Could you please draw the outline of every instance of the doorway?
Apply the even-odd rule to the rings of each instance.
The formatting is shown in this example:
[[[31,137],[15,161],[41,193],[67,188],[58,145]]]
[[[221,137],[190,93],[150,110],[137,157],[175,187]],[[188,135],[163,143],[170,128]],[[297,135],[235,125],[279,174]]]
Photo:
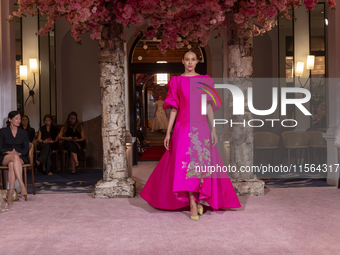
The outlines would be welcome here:
[[[147,135],[152,124],[153,118],[153,114],[155,110],[155,104],[160,94],[164,101],[167,91],[166,83],[170,80],[172,76],[176,76],[182,74],[184,70],[182,59],[183,54],[186,50],[191,49],[195,51],[200,61],[196,67],[196,72],[203,74],[207,74],[207,67],[206,54],[203,48],[194,43],[190,44],[179,49],[169,50],[166,53],[162,54],[157,47],[160,42],[160,38],[147,39],[141,35],[135,40],[130,51],[129,58],[128,78],[129,82],[129,97],[130,119],[130,131],[133,137],[137,137],[137,124],[140,117],[140,129],[145,137]],[[138,150],[136,142],[133,147],[133,165],[136,165],[138,160]],[[168,118],[170,112],[167,112]]]

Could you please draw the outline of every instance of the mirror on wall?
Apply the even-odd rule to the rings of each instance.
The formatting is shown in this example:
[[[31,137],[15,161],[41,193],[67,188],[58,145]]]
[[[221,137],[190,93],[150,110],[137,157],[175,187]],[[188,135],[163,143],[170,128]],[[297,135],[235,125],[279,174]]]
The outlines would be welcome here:
[[[56,81],[55,42],[55,28],[53,25],[51,33],[50,31],[47,36],[39,36],[39,48],[40,70],[40,125],[45,125],[42,122],[45,115],[50,114],[54,117],[53,121],[56,125],[57,121],[56,116],[57,116],[56,97]],[[47,22],[47,16],[39,16],[39,29],[45,26]]]
[[[327,127],[326,86],[326,51],[325,47],[326,43],[325,30],[325,24],[326,20],[325,13],[325,3],[318,3],[314,10],[310,11],[310,55],[315,55],[314,68],[310,73],[311,77],[311,111],[312,115],[311,120],[311,127],[318,129],[326,129]]]
[[[280,83],[280,87],[295,87],[294,78],[294,62],[295,64],[294,57],[294,20],[289,20],[285,18],[278,18],[279,44],[279,71]],[[295,119],[295,110],[294,105],[286,105],[287,116],[284,118],[291,119]],[[290,93],[286,96],[289,98],[294,98],[295,95]],[[290,11],[289,15],[294,16],[293,12]]]
[[[24,114],[23,101],[24,103],[23,92],[23,85],[21,80],[20,79],[20,65],[22,65],[22,19],[20,18],[15,16],[14,18],[15,28],[15,39],[16,69],[16,85],[17,105],[17,110],[23,114]],[[17,12],[18,7],[16,4],[15,8]]]

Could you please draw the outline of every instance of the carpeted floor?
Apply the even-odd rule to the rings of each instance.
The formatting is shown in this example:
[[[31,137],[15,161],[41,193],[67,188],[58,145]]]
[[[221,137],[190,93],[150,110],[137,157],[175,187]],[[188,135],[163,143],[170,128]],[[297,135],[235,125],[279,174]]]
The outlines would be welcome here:
[[[59,174],[55,173],[51,176],[45,175],[39,172],[35,176],[35,183],[36,193],[40,194],[61,193],[89,193],[93,192],[96,183],[103,178],[103,169],[88,169],[86,173],[81,169],[74,175],[69,171],[65,173],[60,172]],[[32,187],[31,176],[29,173],[28,178],[28,192],[32,194],[33,190]]]
[[[217,211],[207,210],[197,223],[189,219],[189,211],[163,211],[154,209],[138,196],[130,199],[93,199],[91,194],[44,194],[30,195],[28,201],[14,202],[9,211],[1,214],[0,254],[34,255],[39,254],[145,254],[231,254],[235,255],[260,254],[278,255],[297,254],[319,255],[338,254],[340,249],[339,236],[340,222],[338,217],[340,209],[340,190],[333,187],[320,187],[318,188],[301,188],[267,189],[265,196],[255,197],[240,197],[242,208]]]
[[[159,161],[165,152],[166,150],[164,146],[150,146],[152,147],[145,148],[145,152],[142,156],[137,159],[140,161],[155,160]]]
[[[81,193],[75,192],[66,194],[58,185],[65,179],[72,184],[82,179],[95,183],[95,177],[101,177],[98,170],[88,170],[87,174],[55,176],[40,176],[46,178],[54,177],[53,194],[43,194],[39,192],[34,196],[29,194],[27,203],[22,200],[14,202],[6,212],[0,214],[0,255],[73,254],[218,254],[229,254],[236,255],[261,254],[276,255],[299,254],[318,255],[339,254],[340,246],[339,238],[340,230],[339,212],[340,208],[340,190],[333,186],[329,187],[325,186],[309,187],[265,188],[265,196],[251,197],[239,197],[242,207],[237,209],[231,209],[212,211],[209,207],[205,207],[205,212],[198,222],[190,220],[189,208],[173,211],[158,210],[150,206],[138,195],[133,198],[93,199],[93,193]],[[157,162],[143,162],[133,169],[133,176],[136,181],[137,195],[139,193]]]
[[[48,176],[38,173],[35,176],[36,193],[39,194],[68,193],[92,193],[97,182],[103,178],[103,173],[102,169],[88,169],[86,173],[81,169],[74,176],[68,170],[65,174],[61,172],[58,174],[54,173],[52,176]],[[318,178],[311,178],[312,176],[308,176],[309,178],[297,178],[292,175],[285,179],[283,177],[279,178],[260,178],[265,181],[265,188],[281,188],[304,187],[332,187],[331,185],[327,184],[326,179],[321,176]],[[138,163],[138,166],[133,166],[134,177],[137,181],[137,187],[142,188],[148,178],[158,162],[154,161],[144,161]],[[28,192],[32,194],[31,174],[28,174]]]
[[[333,187],[332,185],[328,184],[327,183],[327,179],[325,178],[291,178],[287,179],[279,178],[270,178],[268,179],[261,179],[266,182],[265,183],[265,188],[288,188],[309,187]]]

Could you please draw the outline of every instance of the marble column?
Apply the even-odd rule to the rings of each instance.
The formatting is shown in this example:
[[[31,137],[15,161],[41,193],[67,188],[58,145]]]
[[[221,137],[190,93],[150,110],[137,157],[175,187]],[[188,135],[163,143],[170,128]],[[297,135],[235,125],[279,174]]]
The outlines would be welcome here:
[[[100,73],[101,98],[102,104],[102,127],[103,149],[103,179],[96,184],[94,197],[98,198],[131,197],[135,196],[135,181],[129,177],[127,166],[126,147],[125,87],[124,50],[124,42],[121,37],[123,30],[123,26],[115,22],[111,22],[109,26],[104,28],[102,34],[102,38],[99,42],[100,53],[99,57]]]
[[[228,16],[228,23],[227,28],[224,34],[226,43],[224,49],[224,53],[227,54],[224,68],[226,71],[226,76],[231,84],[236,85],[242,90],[245,97],[245,101],[244,106],[245,110],[243,115],[233,115],[233,97],[229,97],[229,102],[230,120],[234,123],[241,123],[245,121],[245,124],[250,119],[252,119],[252,114],[249,110],[247,103],[247,88],[252,86],[251,78],[253,77],[253,38],[252,29],[247,30],[240,28],[240,26],[234,22],[232,12]],[[240,172],[242,166],[253,166],[253,129],[246,124],[244,125],[236,124],[230,128],[230,166],[236,166],[237,172],[232,172],[229,174],[235,190],[238,195],[264,195],[264,182],[260,180],[251,172]],[[253,26],[250,23],[250,28]]]

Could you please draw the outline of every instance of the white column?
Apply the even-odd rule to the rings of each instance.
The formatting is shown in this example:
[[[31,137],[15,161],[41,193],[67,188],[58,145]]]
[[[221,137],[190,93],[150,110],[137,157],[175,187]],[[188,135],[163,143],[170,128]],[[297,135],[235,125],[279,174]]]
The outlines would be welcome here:
[[[124,65],[125,75],[124,73],[125,81],[125,105],[126,113],[125,111],[126,125],[126,134],[125,132],[126,137],[126,141],[127,167],[128,177],[132,178],[133,154],[132,147],[135,141],[136,141],[136,137],[132,137],[132,136],[130,132],[130,120],[129,115],[130,117],[129,104],[129,96],[128,75],[128,59],[127,48],[127,44],[128,43],[124,42],[124,50],[125,54]]]
[[[300,79],[303,86],[306,82],[309,75],[309,70],[306,69],[307,63],[306,63],[309,52],[309,14],[304,7],[298,8],[294,10],[294,14],[298,20],[294,24],[294,61],[295,67],[294,69],[295,71],[297,62],[304,62],[304,70],[303,74]],[[295,113],[295,119],[297,120],[298,124],[295,131],[300,132],[305,132],[310,126],[310,116],[305,116],[296,106]],[[296,75],[295,83],[295,87],[300,87],[301,85],[298,80]],[[310,111],[310,104],[309,102],[303,105]],[[300,96],[300,97],[304,97],[304,95],[299,94],[295,94],[296,98]],[[308,83],[305,88],[309,90],[310,87]]]
[[[36,34],[38,30],[38,17],[32,17],[28,15],[22,18],[22,38],[23,60],[23,65],[27,65],[28,69],[28,75],[26,83],[28,83],[32,90],[33,84],[33,73],[30,73],[29,68],[29,59],[34,58],[38,60],[39,71],[40,73],[40,66],[38,44],[38,37]],[[34,97],[34,105],[33,102],[32,97],[28,100],[26,106],[24,105],[24,112],[30,119],[30,125],[37,131],[39,128],[40,115],[39,110],[39,72],[35,74],[36,80],[36,85],[34,89],[35,94]],[[24,85],[24,103],[29,95],[29,89]]]
[[[222,145],[222,150],[221,156],[225,164],[229,164],[230,158],[230,146],[229,142],[230,136],[229,121],[230,117],[229,106],[229,94],[227,89],[223,89],[221,97],[222,101],[223,111],[223,116],[220,118],[228,120],[228,124],[226,124],[222,125],[222,130],[223,128],[222,134],[219,138],[221,139],[219,141]],[[221,62],[222,70],[221,79],[223,84],[228,82],[228,77],[228,58],[227,54],[228,54],[227,48],[228,44],[227,35],[227,29],[224,29],[222,34],[222,38],[223,38],[221,47],[222,55],[221,54],[222,60],[222,64]]]
[[[5,124],[9,112],[17,109],[16,98],[16,84],[15,45],[15,29],[14,20],[10,23],[6,20],[10,14],[14,11],[14,0],[7,1],[0,1],[0,65],[0,128],[5,126]]]
[[[64,38],[67,33],[71,28],[71,27],[65,20],[61,19],[57,19],[55,25],[56,30],[55,28],[56,46],[55,44],[56,50],[56,72],[57,102],[57,116],[58,124],[62,124],[65,120],[67,116],[63,116],[63,99],[62,94],[63,96],[62,90],[63,86],[62,71],[61,73],[62,67],[62,43]]]
[[[129,94],[128,77],[128,57],[127,48],[127,44],[128,43],[124,42],[124,49],[125,55],[124,62],[124,66],[125,74],[124,72],[125,84],[125,106],[126,112],[125,116],[126,120],[126,131],[128,132],[130,129],[130,122],[129,113],[130,115],[129,106]]]
[[[327,110],[328,114],[328,126],[327,133],[323,135],[327,141],[327,162],[328,166],[333,165],[333,172],[328,171],[327,178],[327,183],[334,185],[337,185],[339,177],[339,168],[337,172],[334,172],[334,164],[339,164],[338,160],[337,149],[334,145],[335,138],[334,136],[336,128],[340,121],[340,52],[339,46],[340,42],[340,11],[338,7],[336,10],[330,10],[328,7],[326,15],[328,11],[328,26],[326,30],[328,37],[328,55],[327,57],[328,61],[327,66],[328,64],[328,94],[327,96],[328,106]]]

